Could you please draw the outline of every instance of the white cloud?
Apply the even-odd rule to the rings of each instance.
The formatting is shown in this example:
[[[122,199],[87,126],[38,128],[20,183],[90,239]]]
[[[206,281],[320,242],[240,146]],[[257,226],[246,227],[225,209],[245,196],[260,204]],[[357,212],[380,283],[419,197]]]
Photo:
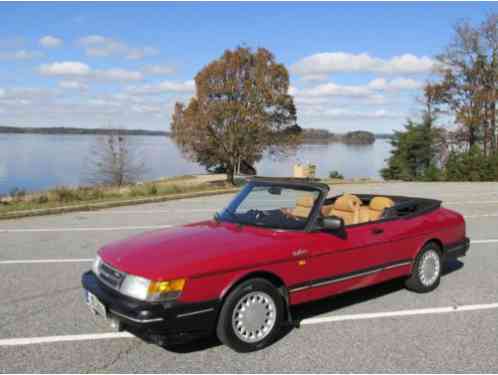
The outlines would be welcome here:
[[[131,107],[132,110],[139,113],[159,113],[164,109],[159,105],[150,105],[136,104]]]
[[[309,88],[301,90],[293,89],[294,95],[299,98],[306,97],[338,97],[361,98],[379,99],[378,91],[387,92],[399,92],[405,90],[414,90],[419,89],[422,85],[420,82],[412,79],[404,78],[398,78],[390,80],[387,80],[383,78],[377,78],[363,85],[341,85],[331,82],[322,84]]]
[[[167,65],[152,65],[148,66],[145,66],[142,71],[146,74],[153,75],[169,75],[173,74],[177,71],[176,70],[173,66]]]
[[[364,120],[387,119],[395,119],[405,117],[405,114],[401,111],[388,110],[382,107],[377,108],[370,106],[362,106],[358,108],[353,107],[346,104],[341,106],[335,103],[329,101],[324,103],[323,102],[302,104],[298,104],[298,116],[300,116],[300,121],[306,120],[311,123],[337,119],[344,120]]]
[[[334,83],[325,83],[312,88],[302,91],[302,95],[313,96],[334,96],[357,97],[365,97],[371,95],[372,93],[371,89],[367,86],[362,86],[338,85]]]
[[[22,107],[32,103],[33,102],[40,102],[50,100],[56,97],[58,94],[57,90],[37,88],[8,88],[6,89],[0,89],[0,104],[10,107]]]
[[[23,49],[20,49],[22,50],[0,52],[0,60],[30,60],[42,57],[44,53],[37,51],[31,51]]]
[[[420,57],[410,54],[406,54],[388,59],[384,59],[373,57],[366,53],[356,54],[341,52],[329,52],[315,54],[304,58],[291,66],[291,71],[304,79],[311,80],[322,80],[327,78],[329,74],[338,73],[359,73],[404,74],[429,73],[433,68],[434,62],[431,58],[424,56]]]
[[[288,90],[288,94],[293,96],[298,94],[299,90],[297,87],[290,85]]]
[[[58,86],[64,89],[76,90],[80,90],[83,91],[88,89],[88,85],[84,83],[79,81],[66,80],[65,80],[58,82]]]
[[[143,80],[143,73],[136,71],[132,71],[119,68],[113,68],[105,70],[94,70],[85,63],[73,61],[68,61],[64,62],[57,62],[49,64],[44,64],[39,67],[39,73],[48,76],[71,77],[75,77],[98,80],[111,81],[139,81]]]
[[[143,80],[143,73],[136,71],[131,71],[123,69],[117,68],[114,68],[106,70],[95,70],[95,77],[100,80],[119,81],[139,81]]]
[[[82,77],[87,76],[91,73],[91,69],[87,64],[75,61],[67,61],[63,62],[56,62],[49,64],[44,64],[39,67],[40,74],[48,76],[80,76]]]
[[[397,118],[404,117],[402,113],[392,112],[384,109],[380,109],[373,111],[356,111],[347,109],[339,108],[331,108],[325,110],[321,112],[321,116],[322,115],[333,118],[348,119],[372,119],[393,118]]]
[[[387,80],[383,78],[378,78],[369,82],[368,85],[371,88],[375,90],[395,91],[406,90],[414,90],[422,88],[422,83],[418,81],[412,79],[406,78],[398,78],[390,80]]]
[[[39,40],[40,45],[41,45],[46,48],[55,48],[60,46],[63,44],[63,40],[60,38],[49,35],[46,35]]]
[[[137,60],[152,56],[158,55],[161,52],[156,48],[148,46],[140,47],[129,47],[126,43],[110,38],[99,35],[90,35],[79,39],[78,44],[84,47],[87,56],[102,57],[106,57],[114,55],[124,56],[128,59],[133,60]]]
[[[167,81],[163,81],[157,84],[144,85],[140,86],[133,86],[128,88],[127,91],[134,94],[148,94],[171,93],[190,93],[194,92],[195,88],[195,82],[192,80],[188,81],[180,82]]]

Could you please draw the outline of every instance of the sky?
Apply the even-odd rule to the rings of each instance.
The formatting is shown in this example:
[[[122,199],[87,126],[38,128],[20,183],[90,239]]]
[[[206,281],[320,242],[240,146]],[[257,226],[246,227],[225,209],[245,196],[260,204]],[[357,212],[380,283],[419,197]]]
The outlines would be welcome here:
[[[407,117],[416,117],[419,111],[420,86],[433,78],[434,57],[443,51],[452,38],[452,28],[460,19],[478,23],[489,13],[498,10],[497,3],[286,3],[146,3],[3,3],[0,8],[0,126],[48,126],[111,127],[169,130],[172,109],[176,101],[187,102],[195,93],[194,75],[211,61],[221,56],[224,50],[243,46],[268,48],[290,72],[290,92],[294,97],[298,113],[298,125],[307,128],[324,128],[336,133],[362,129],[384,134],[402,128]]]

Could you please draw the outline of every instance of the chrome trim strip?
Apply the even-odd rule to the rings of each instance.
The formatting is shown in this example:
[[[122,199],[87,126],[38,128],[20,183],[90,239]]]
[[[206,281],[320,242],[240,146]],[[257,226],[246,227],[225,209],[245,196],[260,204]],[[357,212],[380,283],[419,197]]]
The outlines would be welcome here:
[[[288,291],[290,292],[296,292],[312,288],[312,286],[310,285],[307,285],[303,286],[291,289],[291,290]]]
[[[365,276],[376,273],[382,271],[382,267],[378,269],[372,270],[364,272],[349,276],[347,276],[331,280],[312,284],[312,287],[318,287],[326,285],[344,281],[359,277]]]
[[[382,269],[383,271],[386,270],[399,267],[405,266],[407,265],[411,265],[412,263],[412,261],[406,261],[408,262],[404,262],[397,264],[385,267]]]
[[[143,319],[139,319],[133,318],[121,313],[119,313],[113,310],[109,310],[110,313],[134,322],[139,323],[149,323],[162,321],[164,320],[163,318]]]
[[[381,267],[371,270],[352,275],[329,280],[310,284],[295,288],[289,290],[290,293],[296,292],[308,289],[327,285],[349,280],[354,278],[361,277],[380,272],[387,270],[404,266],[411,265],[413,261],[407,261],[395,264],[387,266]]]
[[[181,314],[177,315],[177,318],[185,317],[189,316],[194,315],[205,313],[212,311],[214,311],[214,308],[207,308],[209,309],[200,310],[192,312],[186,313]]]

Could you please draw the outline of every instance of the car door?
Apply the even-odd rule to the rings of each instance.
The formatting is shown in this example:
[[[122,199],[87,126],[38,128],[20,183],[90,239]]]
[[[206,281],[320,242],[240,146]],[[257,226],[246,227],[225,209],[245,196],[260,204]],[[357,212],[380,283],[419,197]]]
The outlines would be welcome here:
[[[342,231],[329,232],[324,230],[312,232],[308,232],[304,240],[305,248],[308,253],[306,268],[309,281],[308,286],[307,299],[312,300],[366,286],[375,282],[380,268],[389,263],[390,255],[392,251],[390,233],[391,221],[378,221],[344,227]]]

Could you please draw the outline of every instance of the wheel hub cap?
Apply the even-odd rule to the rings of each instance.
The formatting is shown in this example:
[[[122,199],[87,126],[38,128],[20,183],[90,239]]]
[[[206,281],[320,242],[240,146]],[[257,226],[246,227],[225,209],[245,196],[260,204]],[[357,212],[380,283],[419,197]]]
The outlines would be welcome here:
[[[438,255],[435,251],[431,250],[425,253],[422,258],[419,270],[419,274],[420,280],[424,286],[428,286],[432,285],[437,279],[439,275],[440,271],[440,260]]]
[[[238,338],[245,342],[252,343],[260,341],[266,337],[270,333],[274,326],[276,321],[276,307],[274,301],[268,294],[259,291],[250,293],[241,298],[234,309],[232,317],[232,326],[234,331]]]

